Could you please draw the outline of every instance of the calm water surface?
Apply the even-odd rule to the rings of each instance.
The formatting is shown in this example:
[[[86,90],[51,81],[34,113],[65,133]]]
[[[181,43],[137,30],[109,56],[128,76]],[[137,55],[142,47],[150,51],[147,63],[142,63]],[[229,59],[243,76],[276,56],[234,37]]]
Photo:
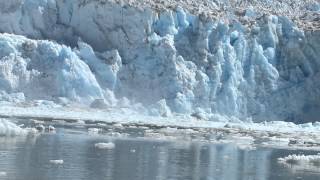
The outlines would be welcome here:
[[[106,136],[90,135],[85,131],[73,130],[69,129],[59,128],[56,133],[48,133],[42,134],[36,137],[28,137],[8,138],[0,137],[0,172],[6,172],[6,175],[0,176],[0,180],[104,180],[198,180],[290,180],[294,179],[315,180],[320,180],[320,167],[309,170],[305,169],[298,169],[287,167],[277,163],[277,158],[295,153],[313,154],[317,152],[308,152],[268,149],[243,150],[232,144],[214,144],[161,141],[157,140],[149,140],[138,138],[111,138]],[[110,142],[114,142],[116,148],[107,150],[96,149],[93,144],[101,142]],[[64,159],[64,165],[49,164],[49,160]]]

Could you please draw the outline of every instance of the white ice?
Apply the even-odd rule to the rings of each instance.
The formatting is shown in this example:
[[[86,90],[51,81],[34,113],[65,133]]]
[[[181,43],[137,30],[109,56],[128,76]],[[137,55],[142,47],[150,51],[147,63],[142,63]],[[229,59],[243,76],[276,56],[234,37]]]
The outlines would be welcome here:
[[[49,162],[52,164],[60,165],[64,163],[64,160],[50,160]]]
[[[3,171],[0,171],[0,177],[7,176],[7,173]]]
[[[0,137],[3,136],[8,136],[6,137],[15,136],[21,135],[25,135],[29,132],[27,130],[22,128],[11,122],[5,119],[0,119]]]
[[[282,158],[278,158],[278,162],[286,167],[291,169],[294,171],[298,171],[303,172],[307,171],[315,173],[319,173],[320,171],[319,167],[320,161],[320,154],[312,155],[297,154],[293,154]]]
[[[111,142],[107,142],[109,143],[96,143],[94,146],[99,149],[114,149],[115,148],[115,144]]]
[[[319,154],[315,155],[306,155],[300,154],[302,155],[292,154],[294,155],[289,155],[287,156],[282,158],[278,158],[278,161],[282,163],[290,163],[294,164],[303,163],[313,163],[311,162],[318,163],[316,162],[320,163],[320,156]]]

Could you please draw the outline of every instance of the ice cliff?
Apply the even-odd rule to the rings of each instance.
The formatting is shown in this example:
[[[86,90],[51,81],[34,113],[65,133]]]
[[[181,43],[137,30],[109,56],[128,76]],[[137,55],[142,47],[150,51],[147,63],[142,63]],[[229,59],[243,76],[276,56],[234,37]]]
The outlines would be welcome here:
[[[151,6],[134,6],[131,1],[118,2],[110,0],[0,0],[0,63],[0,87],[2,99],[14,101],[24,101],[38,99],[50,100],[58,103],[67,100],[89,105],[100,99],[108,106],[118,106],[120,100],[142,103],[154,115],[169,116],[171,112],[195,115],[200,118],[206,118],[208,114],[219,114],[225,116],[236,117],[242,120],[251,118],[255,121],[282,120],[298,122],[316,121],[320,114],[320,57],[320,30],[308,30],[296,25],[291,18],[282,15],[260,14],[251,7],[245,10],[243,14],[232,11],[223,17],[217,18],[204,13],[195,13],[186,7],[185,3],[170,9],[158,9]],[[315,3],[311,12],[316,14],[320,12]],[[18,98],[11,98],[11,94]],[[217,1],[209,1],[216,4]]]

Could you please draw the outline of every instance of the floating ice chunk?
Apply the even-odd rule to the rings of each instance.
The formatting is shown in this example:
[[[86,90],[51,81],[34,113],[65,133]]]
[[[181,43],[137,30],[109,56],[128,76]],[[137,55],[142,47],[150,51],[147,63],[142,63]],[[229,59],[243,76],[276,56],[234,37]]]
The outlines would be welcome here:
[[[51,108],[58,107],[57,103],[56,105],[55,102],[46,100],[36,100],[35,102],[34,100],[34,105],[38,106],[47,107]]]
[[[48,128],[49,131],[51,132],[55,131],[55,127],[51,125],[49,125]]]
[[[125,137],[129,136],[128,135],[127,133],[111,132],[106,134],[108,135],[108,136],[120,138]]]
[[[98,128],[89,128],[88,131],[89,134],[93,135],[98,134],[101,130]]]
[[[262,143],[262,145],[267,146],[279,146],[277,147],[281,146],[285,147],[288,146],[289,142],[290,144],[290,140],[289,138],[281,137],[275,137],[271,136],[273,137],[267,137],[266,139],[267,141]]]
[[[131,153],[135,153],[137,151],[135,149],[131,149],[130,151]]]
[[[287,164],[298,165],[309,164],[314,165],[316,166],[320,164],[320,154],[314,155],[298,155],[294,154],[286,157],[280,158],[278,158],[278,162],[281,163]]]
[[[2,171],[0,171],[0,177],[7,176],[7,173]]]
[[[41,120],[35,119],[31,119],[30,122],[32,122],[34,124],[44,124],[45,122]]]
[[[0,119],[0,136],[14,136],[27,134],[28,131],[7,120],[5,119]]]
[[[118,128],[123,128],[123,125],[121,123],[117,123],[113,125],[113,127]]]
[[[94,146],[99,149],[114,149],[115,148],[115,144],[111,142],[107,143],[96,143]]]
[[[52,164],[60,165],[64,163],[64,160],[50,160],[49,162]]]
[[[45,126],[41,124],[39,124],[35,127],[38,131],[43,132],[45,130]]]
[[[177,130],[179,129],[175,128],[167,127],[168,128],[163,128],[159,130],[160,132],[165,133],[172,134],[177,133]]]

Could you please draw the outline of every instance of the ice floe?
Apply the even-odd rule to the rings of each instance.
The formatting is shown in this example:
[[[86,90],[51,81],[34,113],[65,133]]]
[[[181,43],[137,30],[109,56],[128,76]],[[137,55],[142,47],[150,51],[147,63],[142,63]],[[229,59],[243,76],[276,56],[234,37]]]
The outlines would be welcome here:
[[[285,157],[279,158],[278,157],[278,162],[291,169],[295,171],[309,171],[316,173],[320,173],[320,154],[312,155],[297,154],[293,154]]]
[[[64,163],[64,160],[58,159],[60,160],[51,160],[49,161],[51,164],[60,165]]]
[[[109,143],[96,143],[94,146],[99,149],[114,149],[115,148],[115,144],[111,142],[107,142]]]

